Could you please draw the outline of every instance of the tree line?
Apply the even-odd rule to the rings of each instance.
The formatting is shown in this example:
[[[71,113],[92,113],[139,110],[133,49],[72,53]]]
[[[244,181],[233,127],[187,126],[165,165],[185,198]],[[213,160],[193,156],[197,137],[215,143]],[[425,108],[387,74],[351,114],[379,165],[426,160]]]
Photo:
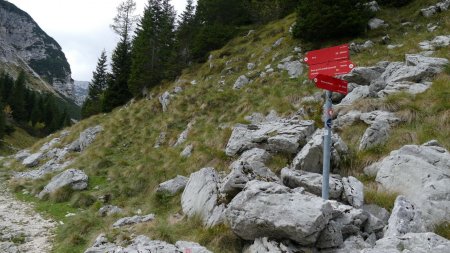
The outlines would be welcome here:
[[[196,6],[193,0],[188,0],[185,10],[178,17],[169,0],[149,0],[141,17],[137,18],[134,14],[136,4],[133,0],[127,0],[120,5],[112,26],[113,30],[119,35],[120,39],[111,56],[111,71],[107,72],[107,57],[105,51],[101,54],[90,85],[88,98],[82,108],[83,118],[102,112],[108,112],[116,107],[124,104],[133,97],[139,98],[149,90],[157,86],[164,80],[173,80],[187,67],[194,63],[205,61],[210,51],[220,48],[239,32],[241,28],[250,25],[261,24],[281,18],[296,10],[297,20],[293,32],[294,38],[319,45],[328,39],[346,39],[363,34],[367,29],[367,22],[375,14],[367,9],[369,0],[317,0],[313,1],[301,0],[198,0]],[[407,4],[413,0],[397,0],[387,1],[381,0],[382,5],[399,6]]]
[[[46,135],[70,124],[70,117],[65,109],[61,110],[60,105],[55,98],[54,95],[41,93],[26,88],[26,74],[22,71],[18,76],[16,80],[5,72],[0,74],[0,140],[6,134],[13,133],[15,124],[20,127],[26,130],[32,135],[41,136]]]
[[[136,4],[133,0],[126,0],[119,6],[112,27],[120,39],[111,55],[111,72],[107,71],[108,67],[106,53],[102,52],[90,83],[88,97],[82,108],[82,116],[85,118],[101,112],[108,112],[116,107],[124,104],[133,97],[141,97],[149,90],[157,86],[164,80],[173,80],[185,68],[195,63],[205,61],[209,52],[221,47],[235,35],[243,25],[258,24],[265,23],[282,17],[290,13],[296,6],[298,0],[198,0],[196,5],[193,0],[188,0],[185,10],[178,17],[169,0],[149,0],[141,17],[137,19],[134,13]]]

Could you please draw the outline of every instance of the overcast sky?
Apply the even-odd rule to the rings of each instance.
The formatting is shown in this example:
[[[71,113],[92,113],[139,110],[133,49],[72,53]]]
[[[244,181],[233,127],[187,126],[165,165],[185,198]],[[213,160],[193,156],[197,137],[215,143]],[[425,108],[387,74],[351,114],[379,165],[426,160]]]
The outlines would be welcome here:
[[[107,51],[108,55],[108,59],[118,40],[117,35],[114,34],[109,25],[116,14],[116,7],[124,0],[74,0],[70,1],[58,0],[9,0],[9,1],[28,13],[46,33],[55,39],[61,46],[70,64],[72,72],[72,78],[81,81],[90,81],[98,59],[103,49]],[[179,14],[183,11],[187,0],[172,0],[172,3]],[[137,9],[136,14],[141,15],[147,0],[135,0],[137,4]]]

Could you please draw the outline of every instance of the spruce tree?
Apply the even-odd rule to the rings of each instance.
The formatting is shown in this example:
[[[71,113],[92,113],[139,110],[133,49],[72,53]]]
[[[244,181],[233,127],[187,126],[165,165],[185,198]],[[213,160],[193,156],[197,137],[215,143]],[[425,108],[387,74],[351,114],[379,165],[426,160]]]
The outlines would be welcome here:
[[[137,97],[141,97],[143,89],[153,87],[157,85],[164,79],[169,79],[174,77],[177,72],[177,65],[175,62],[176,57],[174,28],[175,20],[175,12],[173,6],[170,5],[169,0],[149,0],[148,5],[144,11],[144,14],[138,25],[135,38],[133,42],[132,61],[131,76],[130,74],[129,88],[133,95]]]
[[[85,101],[82,106],[82,117],[86,118],[92,115],[99,114],[102,110],[101,97],[107,86],[108,77],[107,68],[107,59],[106,52],[102,51],[101,55],[98,60],[96,69],[93,73],[93,77],[89,85],[88,97]]]
[[[118,12],[117,16],[114,18],[114,22],[111,26],[116,33],[120,36],[120,40],[113,53],[111,59],[111,66],[112,72],[108,81],[108,86],[104,94],[102,101],[102,109],[104,112],[108,112],[116,107],[124,104],[131,98],[131,94],[128,89],[128,80],[130,75],[131,57],[131,41],[130,34],[132,33],[136,20],[134,13],[136,6],[135,2],[131,0],[126,0],[117,8]]]
[[[2,139],[5,134],[6,126],[6,121],[5,116],[3,111],[4,107],[2,103],[0,101],[0,139]],[[0,144],[1,146],[1,142]]]
[[[179,18],[178,27],[176,31],[176,39],[178,51],[179,68],[182,69],[188,66],[193,59],[192,54],[192,44],[194,36],[196,32],[197,25],[195,21],[195,8],[193,0],[188,0],[186,7],[184,11]]]
[[[25,74],[22,70],[19,75],[15,82],[9,98],[8,99],[8,103],[11,107],[13,111],[12,112],[14,119],[20,122],[21,122],[25,121],[27,117],[26,108],[25,97],[26,93],[25,80]]]

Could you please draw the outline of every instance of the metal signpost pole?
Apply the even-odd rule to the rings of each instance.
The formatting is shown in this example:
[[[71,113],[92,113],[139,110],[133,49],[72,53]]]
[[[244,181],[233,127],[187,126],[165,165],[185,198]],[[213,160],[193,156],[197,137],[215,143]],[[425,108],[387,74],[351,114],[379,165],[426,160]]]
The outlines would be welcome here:
[[[326,91],[326,102],[324,107],[325,119],[325,127],[324,134],[323,139],[324,137],[323,158],[323,167],[322,190],[322,198],[328,201],[329,195],[329,177],[330,169],[331,147],[331,130],[332,118],[331,120],[332,104],[331,98],[332,92],[330,91]]]

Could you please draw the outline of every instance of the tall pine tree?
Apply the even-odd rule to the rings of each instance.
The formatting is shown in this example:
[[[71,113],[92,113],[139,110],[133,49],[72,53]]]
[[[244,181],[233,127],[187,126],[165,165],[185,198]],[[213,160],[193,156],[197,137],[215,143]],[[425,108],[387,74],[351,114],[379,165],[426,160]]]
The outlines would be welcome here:
[[[14,119],[20,122],[26,121],[27,117],[25,98],[26,92],[25,81],[25,74],[22,70],[14,83],[10,96],[8,99],[8,104],[11,106]]]
[[[182,69],[188,66],[193,59],[192,54],[192,42],[194,38],[196,31],[197,24],[195,18],[195,8],[193,0],[188,0],[184,12],[180,15],[178,25],[176,32],[176,39],[178,51],[179,68]]]
[[[106,52],[102,51],[100,58],[98,60],[96,69],[93,73],[93,78],[89,85],[88,97],[83,104],[82,109],[82,117],[85,118],[99,113],[102,111],[102,107],[101,101],[103,93],[107,86],[108,77],[107,68],[107,59]]]
[[[104,94],[102,105],[102,109],[104,112],[108,112],[118,106],[125,104],[131,97],[128,87],[128,80],[130,75],[131,59],[131,38],[130,34],[132,33],[136,20],[134,13],[136,6],[135,2],[132,0],[127,0],[117,7],[118,12],[116,17],[114,18],[114,22],[111,26],[116,33],[120,36],[120,40],[113,53],[111,59],[111,66],[112,72],[108,81],[108,86]]]
[[[5,134],[6,126],[6,121],[3,109],[4,109],[4,107],[2,103],[0,101],[0,140],[2,139]],[[1,147],[1,142],[0,145]]]
[[[169,0],[149,0],[148,5],[144,11],[144,14],[138,25],[136,36],[133,42],[132,63],[131,74],[129,84],[130,90],[135,97],[140,97],[144,89],[153,87],[157,85],[164,79],[173,78],[177,72],[177,64],[174,62],[176,58],[174,25],[175,23],[175,12],[173,6],[170,5]]]

